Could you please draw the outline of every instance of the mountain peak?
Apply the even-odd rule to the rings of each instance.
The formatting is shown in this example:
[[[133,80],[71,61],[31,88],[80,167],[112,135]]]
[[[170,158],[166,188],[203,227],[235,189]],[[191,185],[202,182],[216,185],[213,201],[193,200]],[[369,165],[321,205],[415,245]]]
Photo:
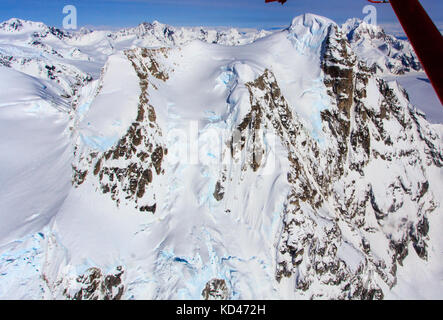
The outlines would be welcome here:
[[[0,29],[5,31],[12,32],[17,32],[28,31],[29,29],[33,30],[40,29],[46,29],[47,27],[44,23],[40,22],[36,22],[25,20],[18,18],[12,18],[8,20],[7,20],[0,24]]]
[[[353,19],[348,19],[342,26],[342,30],[348,34],[353,34],[358,30],[359,33],[366,33],[373,36],[381,33],[385,33],[382,27],[378,25],[368,23],[360,19],[356,18],[351,18]]]
[[[308,28],[312,30],[316,30],[320,29],[325,26],[328,26],[332,24],[336,24],[335,22],[325,17],[309,13],[308,13],[298,16],[293,19],[289,28],[291,30],[293,30],[302,27]]]

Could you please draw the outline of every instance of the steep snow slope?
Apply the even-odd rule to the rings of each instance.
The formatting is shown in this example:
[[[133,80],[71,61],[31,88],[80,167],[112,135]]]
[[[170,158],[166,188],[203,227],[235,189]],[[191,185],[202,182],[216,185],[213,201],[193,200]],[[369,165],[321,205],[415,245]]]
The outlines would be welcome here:
[[[438,297],[441,292],[441,237],[438,231],[441,223],[442,145],[440,133],[417,112],[398,83],[384,81],[354,53],[345,30],[326,18],[308,14],[295,18],[289,28],[243,46],[224,46],[197,41],[162,49],[133,48],[111,55],[99,78],[83,82],[72,98],[61,98],[56,83],[24,75],[3,67],[0,73],[9,81],[0,97],[0,116],[15,123],[5,110],[16,110],[23,118],[37,117],[46,124],[56,120],[58,124],[40,128],[40,121],[32,121],[43,139],[51,137],[33,158],[46,162],[17,181],[16,190],[5,183],[4,203],[11,203],[0,213],[5,219],[0,265],[0,297],[99,299],[305,298],[376,299],[381,298]],[[69,115],[49,106],[30,115],[25,112],[28,99],[17,100],[15,83],[26,83],[26,96],[62,105],[71,102]],[[1,166],[1,181],[11,181],[32,160],[14,163],[15,154]],[[3,138],[2,143],[26,148],[31,140],[7,126],[4,134],[16,133],[17,142]],[[30,192],[49,208],[33,201],[19,203],[26,181],[32,181]],[[156,24],[138,29],[138,38],[160,27]],[[411,273],[418,268],[429,272],[420,278]],[[43,212],[40,219],[28,205],[33,205]]]
[[[0,234],[2,244],[28,234],[31,230],[36,231],[46,225],[52,216],[56,214],[69,188],[69,172],[71,159],[67,153],[70,143],[66,132],[67,118],[63,103],[52,90],[39,80],[7,68],[0,67],[0,74],[2,85],[0,90],[1,134],[1,185],[2,191],[0,192],[2,219]]]
[[[5,67],[0,67],[0,137],[0,213],[1,217],[0,230],[0,297],[5,298],[23,298],[34,299],[41,296],[41,268],[43,261],[38,259],[44,254],[38,247],[43,236],[42,230],[58,212],[71,188],[71,163],[73,159],[67,126],[69,122],[66,111],[67,106],[50,87],[48,83]]]
[[[104,76],[100,84],[99,90],[93,100],[87,99],[78,106],[77,111],[79,118],[78,128],[79,128],[83,142],[93,148],[104,151],[113,146],[126,132],[128,127],[136,117],[138,100],[140,93],[140,89],[137,76],[130,63],[123,55],[115,55],[110,57],[105,67]]]

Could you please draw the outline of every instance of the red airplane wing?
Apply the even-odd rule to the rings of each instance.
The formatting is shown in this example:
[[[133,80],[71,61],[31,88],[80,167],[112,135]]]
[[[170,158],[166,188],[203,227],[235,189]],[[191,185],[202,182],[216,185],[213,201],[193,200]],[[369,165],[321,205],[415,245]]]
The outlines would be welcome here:
[[[372,3],[390,3],[396,14],[419,59],[435,90],[443,106],[443,37],[418,0],[367,0]],[[277,1],[284,4],[287,0],[265,0],[266,3]]]

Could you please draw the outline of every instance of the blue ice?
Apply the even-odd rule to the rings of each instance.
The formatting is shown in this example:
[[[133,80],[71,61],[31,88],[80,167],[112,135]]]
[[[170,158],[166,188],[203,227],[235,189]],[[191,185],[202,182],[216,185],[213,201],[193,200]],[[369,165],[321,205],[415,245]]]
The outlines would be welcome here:
[[[88,136],[81,134],[81,138],[83,142],[85,144],[93,149],[98,150],[103,152],[108,150],[117,143],[118,139],[116,135],[111,137],[95,136]]]

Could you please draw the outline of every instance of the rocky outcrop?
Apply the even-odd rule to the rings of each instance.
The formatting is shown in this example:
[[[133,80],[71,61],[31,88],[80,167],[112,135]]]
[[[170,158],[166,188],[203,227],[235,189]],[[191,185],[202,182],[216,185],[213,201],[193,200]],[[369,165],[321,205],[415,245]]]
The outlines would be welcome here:
[[[89,178],[93,179],[102,193],[109,194],[118,206],[123,203],[133,206],[142,212],[148,212],[155,213],[157,208],[156,197],[152,190],[151,185],[158,176],[164,175],[165,171],[163,163],[168,151],[162,140],[163,132],[156,122],[156,115],[154,107],[149,102],[148,86],[155,86],[148,80],[152,77],[165,82],[168,78],[167,72],[161,69],[155,59],[156,55],[167,55],[167,50],[154,50],[140,49],[126,52],[126,56],[131,62],[139,78],[141,91],[139,101],[137,117],[126,133],[115,146],[102,153],[92,152],[84,158],[80,157],[80,162],[86,162],[90,169],[74,169],[73,184],[77,186],[84,182],[89,172]]]
[[[229,290],[227,286],[226,281],[222,279],[213,279],[207,283],[206,286],[202,292],[202,295],[205,300],[228,300],[229,298]]]
[[[85,274],[79,276],[76,280],[76,286],[81,287],[73,294],[71,294],[69,289],[65,289],[65,295],[67,299],[78,300],[120,300],[124,292],[124,286],[122,282],[122,277],[124,273],[124,269],[120,266],[116,268],[116,273],[112,274],[104,275],[102,271],[98,268],[89,268]]]

